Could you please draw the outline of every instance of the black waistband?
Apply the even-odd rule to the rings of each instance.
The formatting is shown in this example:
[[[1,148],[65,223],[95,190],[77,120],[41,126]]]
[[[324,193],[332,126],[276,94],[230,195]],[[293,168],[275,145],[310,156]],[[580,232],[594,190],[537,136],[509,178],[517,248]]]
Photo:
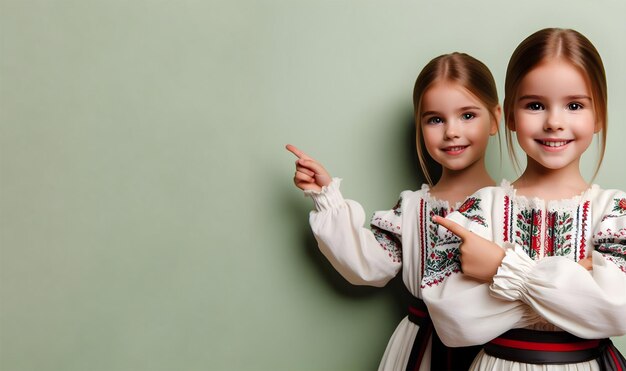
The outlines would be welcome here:
[[[408,319],[419,326],[422,326],[425,322],[425,321],[429,320],[429,315],[427,307],[423,300],[417,298],[413,298],[411,303],[409,304],[408,311]]]
[[[517,362],[536,364],[564,364],[590,361],[598,358],[606,348],[607,339],[582,339],[566,332],[556,332],[521,329],[513,329],[485,344],[484,349],[486,354],[499,358]]]
[[[435,330],[426,305],[421,299],[412,296],[412,300],[409,305],[408,314],[408,319],[412,322],[419,326],[405,370],[418,370],[421,365],[429,340],[432,339],[431,343],[430,366],[431,371],[463,371],[468,370],[471,363],[480,350],[481,346],[454,348],[450,348],[444,345],[438,336]]]

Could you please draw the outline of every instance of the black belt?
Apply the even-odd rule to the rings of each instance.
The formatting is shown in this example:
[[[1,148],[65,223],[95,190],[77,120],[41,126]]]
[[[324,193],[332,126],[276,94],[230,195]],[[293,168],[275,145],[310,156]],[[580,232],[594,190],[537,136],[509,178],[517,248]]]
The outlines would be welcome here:
[[[482,346],[451,348],[444,345],[441,341],[435,330],[427,308],[424,302],[420,299],[413,297],[413,303],[409,304],[408,317],[409,320],[419,326],[418,332],[414,341],[407,365],[406,370],[409,371],[419,370],[429,339],[432,334],[431,359],[431,371],[439,371],[468,370],[473,360],[480,350]]]
[[[613,345],[609,339],[583,339],[562,331],[555,332],[524,329],[513,329],[494,339],[484,346],[485,353],[491,356],[510,361],[533,364],[569,364],[597,360],[602,370],[615,370],[626,371],[626,362],[623,357]]]

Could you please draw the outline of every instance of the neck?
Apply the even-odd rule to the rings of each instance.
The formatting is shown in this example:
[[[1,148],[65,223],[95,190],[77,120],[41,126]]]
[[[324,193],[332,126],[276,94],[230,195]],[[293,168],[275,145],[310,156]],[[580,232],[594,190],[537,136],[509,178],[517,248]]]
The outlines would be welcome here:
[[[495,185],[495,183],[488,173],[484,165],[484,160],[482,159],[462,170],[454,170],[443,168],[441,177],[437,183],[431,189],[431,195],[443,200],[448,201],[452,206],[457,203],[462,201],[469,196],[481,188]]]
[[[546,200],[554,200],[574,197],[587,189],[589,185],[581,175],[579,167],[579,161],[573,162],[567,166],[559,169],[549,169],[542,166],[531,158],[527,158],[528,164],[524,172],[513,184],[517,191],[518,195],[524,196],[537,197]]]

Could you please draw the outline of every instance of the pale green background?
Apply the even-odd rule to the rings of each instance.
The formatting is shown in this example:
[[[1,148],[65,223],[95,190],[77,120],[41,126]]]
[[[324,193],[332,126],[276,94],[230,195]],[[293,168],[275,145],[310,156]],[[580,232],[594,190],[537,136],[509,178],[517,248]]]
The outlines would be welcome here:
[[[467,51],[490,65],[501,89],[507,58],[520,40],[535,30],[548,26],[573,27],[587,35],[602,53],[609,77],[611,130],[605,164],[596,181],[605,187],[626,189],[623,149],[626,93],[626,5],[621,1],[356,1],[0,0],[0,227],[1,258],[0,369],[4,370],[374,370],[402,313],[401,284],[396,280],[386,289],[360,288],[346,284],[317,251],[306,221],[311,205],[291,183],[294,159],[282,146],[291,141],[322,161],[333,174],[344,178],[343,193],[363,203],[368,213],[393,206],[401,190],[419,187],[412,151],[411,89],[418,71],[431,57],[454,50]],[[495,177],[515,175],[493,158],[488,165]],[[584,163],[587,173],[593,168],[593,155]],[[620,338],[617,343],[626,351],[626,339]],[[490,153],[498,157],[497,144]]]

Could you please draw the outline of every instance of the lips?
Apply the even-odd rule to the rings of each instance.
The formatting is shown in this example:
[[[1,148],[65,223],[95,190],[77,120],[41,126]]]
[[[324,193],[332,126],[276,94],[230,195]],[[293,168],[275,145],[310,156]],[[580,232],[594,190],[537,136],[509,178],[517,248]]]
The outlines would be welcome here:
[[[452,154],[453,155],[462,153],[465,149],[469,147],[470,146],[466,145],[464,146],[451,146],[442,148],[442,150],[448,154]]]

